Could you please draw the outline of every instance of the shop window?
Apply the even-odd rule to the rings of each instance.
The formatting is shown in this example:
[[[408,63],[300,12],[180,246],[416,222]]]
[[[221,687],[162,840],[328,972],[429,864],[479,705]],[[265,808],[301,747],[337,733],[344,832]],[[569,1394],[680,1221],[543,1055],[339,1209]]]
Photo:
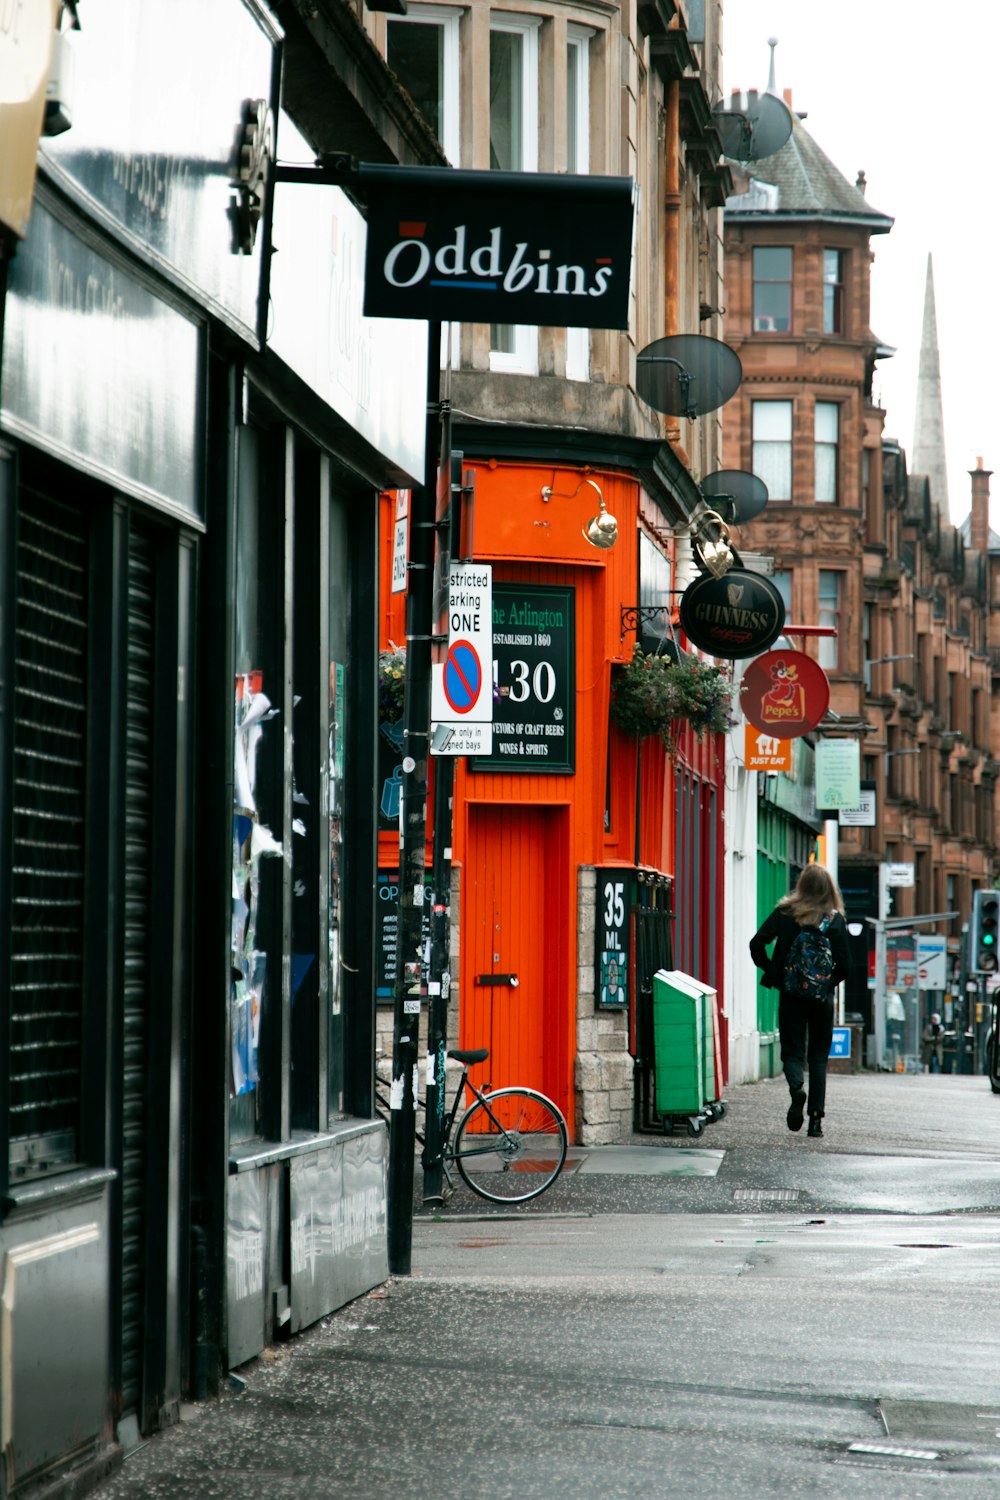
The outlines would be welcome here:
[[[422,5],[404,17],[393,17],[387,20],[386,43],[387,61],[429,123],[453,165],[460,165],[459,30],[459,11],[448,8]]]
[[[281,1033],[283,817],[282,780],[283,744],[283,665],[279,653],[283,635],[282,587],[284,543],[280,528],[281,509],[268,499],[282,493],[284,478],[283,428],[268,432],[244,426],[239,434],[234,631],[234,728],[233,853],[230,976],[230,1056],[231,1138],[234,1142],[277,1131],[280,1079],[268,1072],[267,1059]]]
[[[839,408],[838,403],[816,401],[814,411],[815,463],[815,498],[817,502],[834,503],[838,500]]]
[[[538,161],[538,20],[495,13],[491,22],[490,41],[490,167],[494,170],[509,172],[536,171]],[[492,370],[537,374],[537,329],[520,325],[492,324],[490,338]]]
[[[842,334],[844,330],[844,297],[843,272],[844,252],[832,249],[825,249],[823,253],[823,333],[828,334]]]
[[[752,403],[752,471],[766,484],[770,501],[790,501],[792,496],[792,401],[763,401]]]
[[[818,625],[835,628],[837,635],[818,637],[818,663],[825,671],[838,670],[840,665],[839,637],[842,600],[842,573],[834,570],[820,569],[818,587]]]
[[[792,249],[787,247],[756,247],[753,251],[753,327],[755,332],[788,332],[791,328],[792,285]]]

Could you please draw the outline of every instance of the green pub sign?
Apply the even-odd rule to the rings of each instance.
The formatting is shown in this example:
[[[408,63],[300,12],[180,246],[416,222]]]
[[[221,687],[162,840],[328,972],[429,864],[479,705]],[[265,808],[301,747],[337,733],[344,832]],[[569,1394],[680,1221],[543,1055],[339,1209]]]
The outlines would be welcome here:
[[[518,772],[572,773],[575,769],[575,590],[571,587],[493,582],[493,619],[494,709],[492,754],[475,760],[476,769]]]

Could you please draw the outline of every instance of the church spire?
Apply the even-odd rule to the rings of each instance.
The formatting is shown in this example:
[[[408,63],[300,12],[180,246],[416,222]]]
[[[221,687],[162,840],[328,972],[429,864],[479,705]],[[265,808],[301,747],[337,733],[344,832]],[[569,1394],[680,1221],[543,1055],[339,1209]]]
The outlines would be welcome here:
[[[911,469],[915,473],[926,474],[931,480],[931,497],[946,518],[949,513],[943,413],[933,278],[932,254],[928,254],[921,343],[918,373]]]

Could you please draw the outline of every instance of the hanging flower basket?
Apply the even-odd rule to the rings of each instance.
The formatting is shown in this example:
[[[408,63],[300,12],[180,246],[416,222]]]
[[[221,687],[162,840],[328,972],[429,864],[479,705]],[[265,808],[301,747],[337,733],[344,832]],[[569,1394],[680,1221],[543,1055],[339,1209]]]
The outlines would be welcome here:
[[[678,729],[686,722],[700,740],[705,733],[726,732],[732,725],[732,682],[723,669],[708,665],[695,656],[683,656],[677,662],[663,655],[647,655],[636,645],[631,663],[616,670],[611,699],[611,714],[615,723],[626,732],[641,739],[656,734],[672,749]]]
[[[393,726],[403,718],[406,653],[404,649],[395,647],[394,643],[390,642],[390,649],[379,652],[378,665],[378,717],[380,725]]]

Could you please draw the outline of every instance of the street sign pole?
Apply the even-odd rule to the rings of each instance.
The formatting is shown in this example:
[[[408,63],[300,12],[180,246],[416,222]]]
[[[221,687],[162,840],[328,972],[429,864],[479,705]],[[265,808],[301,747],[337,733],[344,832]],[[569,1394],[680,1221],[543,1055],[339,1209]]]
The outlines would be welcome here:
[[[401,801],[399,919],[395,983],[388,1184],[388,1265],[391,1273],[408,1275],[411,1271],[416,1089],[418,1074],[423,959],[422,926],[425,885],[425,835],[430,723],[431,637],[440,380],[441,324],[428,323],[428,404],[424,483],[412,493],[406,617],[407,640]]]
[[[450,988],[450,898],[454,759],[438,755],[435,760],[434,816],[432,846],[432,897],[428,983],[425,1100],[425,1134],[423,1156],[423,1196],[425,1204],[443,1202],[443,1157],[446,1098],[447,1017]],[[435,602],[435,632],[448,637],[452,529],[456,519],[455,492],[461,490],[462,455],[451,453],[451,414],[447,400],[442,413],[436,536],[437,558],[436,577],[441,581],[443,599]]]

